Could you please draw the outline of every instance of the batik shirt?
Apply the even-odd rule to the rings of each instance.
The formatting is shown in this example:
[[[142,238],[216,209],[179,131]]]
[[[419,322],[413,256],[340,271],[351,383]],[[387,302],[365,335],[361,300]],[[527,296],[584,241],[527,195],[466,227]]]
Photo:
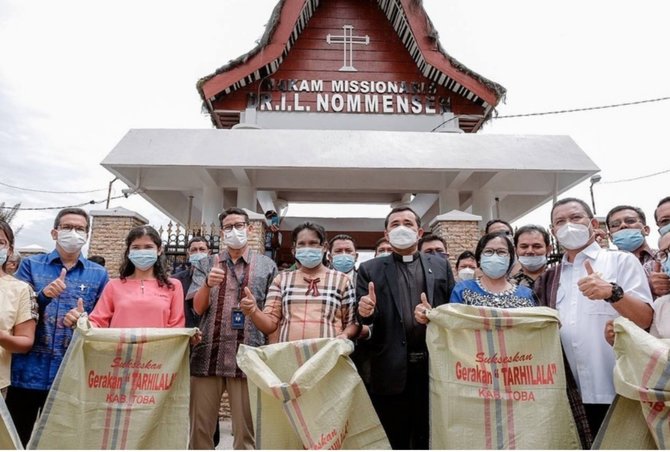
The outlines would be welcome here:
[[[33,256],[23,259],[15,276],[31,285],[37,294],[39,315],[33,348],[26,354],[14,354],[12,359],[11,374],[11,385],[20,388],[40,390],[49,390],[72,337],[72,329],[63,324],[64,317],[72,309],[76,308],[78,299],[83,298],[85,312],[91,312],[100,296],[104,287],[109,280],[107,271],[103,267],[80,256],[75,265],[67,271],[65,278],[66,289],[58,297],[49,298],[43,293],[43,289],[60,276],[63,265],[59,254],[55,249],[52,253]]]
[[[482,286],[479,278],[472,280],[460,281],[455,286],[450,299],[450,303],[459,303],[477,306],[483,306],[497,308],[508,308],[531,307],[536,305],[532,290],[527,287],[514,285],[509,289],[505,291],[497,293],[490,292]]]

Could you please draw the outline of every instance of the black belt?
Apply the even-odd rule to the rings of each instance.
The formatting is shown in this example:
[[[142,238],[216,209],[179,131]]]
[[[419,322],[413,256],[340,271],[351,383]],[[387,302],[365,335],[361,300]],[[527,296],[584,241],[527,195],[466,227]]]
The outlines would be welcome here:
[[[422,352],[408,352],[408,362],[411,363],[417,363],[425,361],[428,357],[428,352],[424,351]]]

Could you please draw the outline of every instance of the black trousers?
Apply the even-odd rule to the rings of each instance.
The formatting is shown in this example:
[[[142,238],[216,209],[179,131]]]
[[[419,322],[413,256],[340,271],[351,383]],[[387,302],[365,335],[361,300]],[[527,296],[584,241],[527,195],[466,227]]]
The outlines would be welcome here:
[[[590,427],[593,438],[595,438],[604,419],[610,406],[609,404],[584,404],[585,413]]]
[[[406,449],[428,450],[429,446],[429,396],[428,373],[428,359],[420,362],[408,364],[406,385],[404,390],[401,394],[385,395],[370,393],[371,400],[392,447],[393,450]]]
[[[25,449],[31,435],[38,413],[42,410],[48,394],[48,390],[38,390],[19,388],[10,386],[7,393],[6,404],[16,428],[21,441]]]

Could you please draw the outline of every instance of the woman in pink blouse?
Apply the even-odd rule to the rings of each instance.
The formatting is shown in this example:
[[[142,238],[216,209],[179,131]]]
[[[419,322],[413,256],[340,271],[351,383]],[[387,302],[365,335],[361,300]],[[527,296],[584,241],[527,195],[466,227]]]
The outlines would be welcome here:
[[[91,324],[98,327],[123,328],[152,327],[157,328],[185,327],[183,292],[180,281],[168,277],[160,237],[157,231],[149,226],[140,226],[131,230],[126,239],[126,248],[118,279],[113,279],[106,285],[98,302],[89,316]],[[83,312],[81,304],[77,309],[73,309],[66,315],[64,323],[70,326],[74,325]]]

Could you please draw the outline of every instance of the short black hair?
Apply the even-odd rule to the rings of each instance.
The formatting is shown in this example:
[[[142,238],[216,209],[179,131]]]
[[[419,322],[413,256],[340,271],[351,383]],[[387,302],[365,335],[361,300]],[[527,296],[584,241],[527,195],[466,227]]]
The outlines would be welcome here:
[[[660,200],[654,212],[654,217],[656,222],[658,222],[658,217],[657,212],[659,207],[664,204],[670,202],[670,196],[668,196]]]
[[[338,234],[329,240],[329,248],[332,249],[333,243],[338,240],[349,241],[351,241],[353,245],[355,250],[357,249],[357,245],[355,241],[350,235],[346,234]]]
[[[545,228],[541,226],[537,225],[529,224],[530,225],[525,225],[518,229],[515,233],[513,239],[514,243],[514,247],[517,247],[518,245],[519,238],[522,234],[532,232],[537,232],[541,234],[544,242],[546,246],[550,246],[550,238],[549,234]]]
[[[390,244],[389,240],[384,237],[380,237],[375,243],[374,248],[375,252],[379,246],[383,243],[388,243]]]
[[[400,206],[393,208],[386,217],[385,220],[384,225],[384,229],[387,229],[389,221],[390,216],[396,213],[406,211],[410,211],[414,215],[416,223],[418,228],[421,228],[421,220],[417,213],[410,207],[408,206]]]
[[[568,197],[557,201],[552,207],[550,215],[550,219],[553,225],[553,213],[557,207],[570,203],[574,202],[580,204],[589,218],[591,219],[595,218],[589,205],[584,201],[580,199],[572,197]]]
[[[609,230],[611,216],[618,212],[625,210],[631,210],[636,212],[642,223],[642,224],[646,226],[646,216],[640,208],[628,205],[618,205],[610,210],[607,214],[605,222]]]
[[[485,234],[489,234],[489,228],[494,224],[499,223],[503,224],[508,227],[510,232],[514,232],[514,230],[509,222],[506,221],[502,219],[493,219],[488,221],[485,227]]]
[[[242,209],[236,207],[232,207],[225,210],[218,216],[219,222],[221,227],[223,227],[223,221],[227,216],[232,215],[240,215],[244,217],[245,218],[245,222],[249,223],[249,217],[247,213],[247,212]]]
[[[201,236],[195,236],[189,240],[186,247],[187,249],[188,250],[192,244],[197,242],[197,243],[201,242],[206,244],[209,250],[210,246],[209,243],[206,238],[205,238]]]
[[[472,259],[476,261],[477,260],[475,256],[475,254],[468,250],[466,250],[459,255],[456,261],[456,263],[455,268],[458,269],[458,267],[461,261],[467,259]]]
[[[304,222],[295,227],[292,233],[292,244],[294,247],[297,242],[297,238],[299,233],[304,230],[307,229],[315,232],[319,239],[320,245],[323,245],[327,242],[325,229],[320,225],[310,222]]]
[[[514,246],[512,242],[505,233],[498,232],[486,234],[480,238],[475,251],[475,259],[479,268],[482,265],[480,265],[482,253],[488,242],[496,238],[502,238],[506,244],[510,258],[507,271],[507,275],[510,272],[515,262],[514,259],[515,253]]]
[[[63,216],[70,214],[74,215],[78,215],[84,217],[86,221],[86,229],[88,233],[90,225],[90,219],[88,214],[84,209],[78,208],[68,207],[70,208],[65,208],[59,211],[54,221],[53,229],[58,229],[61,220]]]
[[[447,245],[445,240],[441,237],[437,235],[432,233],[427,233],[429,234],[425,234],[419,239],[418,244],[418,248],[420,252],[423,244],[427,242],[438,241],[440,241],[443,245],[445,249],[446,252],[447,250]]]
[[[89,256],[87,259],[90,261],[105,267],[106,261],[104,257],[102,256],[96,255],[92,255],[94,256]]]

